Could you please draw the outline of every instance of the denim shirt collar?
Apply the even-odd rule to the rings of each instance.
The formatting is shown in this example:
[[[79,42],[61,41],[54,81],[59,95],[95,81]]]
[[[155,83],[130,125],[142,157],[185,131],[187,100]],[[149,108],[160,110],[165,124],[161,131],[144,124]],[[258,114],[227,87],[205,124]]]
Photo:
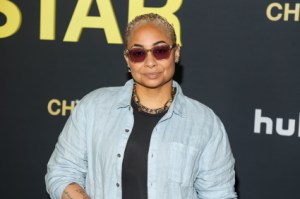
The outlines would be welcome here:
[[[167,114],[165,114],[171,116],[171,115],[173,112],[178,115],[182,117],[186,117],[186,113],[184,99],[185,96],[183,95],[182,90],[179,84],[174,80],[173,81],[173,87],[177,88],[176,89],[176,93],[173,101]],[[116,107],[117,108],[125,108],[131,106],[131,103],[132,91],[134,83],[133,79],[129,79],[125,84],[118,92],[120,92],[116,95],[120,98],[117,100]]]

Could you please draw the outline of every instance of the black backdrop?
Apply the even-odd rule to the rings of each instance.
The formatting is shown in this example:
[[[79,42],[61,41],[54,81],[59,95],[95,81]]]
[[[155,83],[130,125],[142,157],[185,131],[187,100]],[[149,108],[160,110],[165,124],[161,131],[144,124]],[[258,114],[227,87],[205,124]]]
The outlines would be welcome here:
[[[98,0],[98,4],[94,0],[87,15],[104,17],[109,9],[107,2],[111,2],[116,23],[122,35],[128,20],[128,16],[139,11],[148,11],[139,7],[136,2],[144,2],[143,6],[159,13],[164,6],[179,5],[178,10],[173,14],[173,8],[164,12],[176,17],[180,23],[180,35],[182,46],[180,64],[177,68],[176,79],[180,82],[185,94],[200,101],[213,109],[225,124],[236,160],[237,190],[241,199],[293,199],[300,198],[299,186],[300,182],[300,162],[298,153],[300,149],[300,95],[299,91],[300,79],[299,60],[300,30],[299,21],[300,1],[241,0],[221,1],[154,0],[104,1]],[[70,112],[70,108],[87,93],[99,87],[123,85],[127,78],[127,68],[122,56],[124,44],[108,42],[104,29],[94,28],[84,28],[77,42],[63,41],[78,2],[85,4],[89,1],[77,0],[62,1],[50,0],[16,1],[0,0],[0,83],[1,95],[0,99],[1,109],[0,120],[1,140],[0,149],[1,165],[1,198],[47,198],[44,182],[44,176],[46,172],[46,164],[53,150],[59,134]],[[55,23],[51,27],[51,18]],[[134,6],[129,9],[129,3]]]

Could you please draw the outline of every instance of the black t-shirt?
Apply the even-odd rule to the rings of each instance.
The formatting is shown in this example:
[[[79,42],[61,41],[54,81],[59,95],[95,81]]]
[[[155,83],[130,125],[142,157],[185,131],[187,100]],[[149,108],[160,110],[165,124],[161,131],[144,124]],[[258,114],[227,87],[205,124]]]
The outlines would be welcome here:
[[[138,110],[137,105],[132,101],[133,110],[134,118],[134,123],[132,131],[127,143],[125,151],[124,156],[122,167],[122,199],[147,199],[147,167],[148,153],[151,136],[153,130],[156,125],[166,112],[161,113],[157,114],[149,114]]]

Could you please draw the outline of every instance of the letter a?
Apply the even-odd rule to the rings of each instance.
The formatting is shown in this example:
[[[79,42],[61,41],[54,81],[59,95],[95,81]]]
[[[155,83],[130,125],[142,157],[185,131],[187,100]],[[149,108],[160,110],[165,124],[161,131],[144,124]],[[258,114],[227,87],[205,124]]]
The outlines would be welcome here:
[[[119,44],[123,43],[116,19],[114,13],[112,5],[110,0],[96,0],[98,9],[101,14],[101,16],[88,16],[89,11],[93,0],[78,0],[78,2],[73,15],[65,36],[63,41],[73,42],[77,42],[81,34],[83,28],[103,28],[107,39],[107,43]],[[99,8],[100,4],[102,8],[100,12]]]
[[[144,0],[130,0],[129,3],[129,19],[127,20],[131,21],[135,16],[147,13],[155,13],[159,14],[167,19],[173,25],[178,39],[178,43],[182,45],[181,40],[180,22],[178,18],[174,13],[181,7],[182,3],[183,0],[167,0],[167,1],[164,7],[157,8],[155,7],[144,7]]]

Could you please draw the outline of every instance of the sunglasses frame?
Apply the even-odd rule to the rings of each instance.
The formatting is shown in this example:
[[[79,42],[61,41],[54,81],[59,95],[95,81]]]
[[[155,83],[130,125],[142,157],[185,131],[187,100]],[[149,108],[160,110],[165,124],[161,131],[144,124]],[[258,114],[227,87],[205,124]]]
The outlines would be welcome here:
[[[150,49],[141,48],[145,51],[145,56],[143,60],[141,61],[135,61],[135,60],[131,58],[130,53],[130,51],[136,49],[140,49],[140,48],[126,49],[125,48],[124,55],[130,59],[130,61],[137,63],[142,62],[147,58],[148,54],[148,52],[151,52],[153,57],[157,60],[160,60],[169,58],[169,57],[171,53],[170,53],[173,48],[177,47],[177,44],[173,43],[175,44],[167,45],[168,44],[164,45],[161,45],[155,46]],[[169,48],[169,54],[166,58],[158,59],[157,59],[153,53],[153,51],[156,47],[157,48],[163,46],[168,46]]]

